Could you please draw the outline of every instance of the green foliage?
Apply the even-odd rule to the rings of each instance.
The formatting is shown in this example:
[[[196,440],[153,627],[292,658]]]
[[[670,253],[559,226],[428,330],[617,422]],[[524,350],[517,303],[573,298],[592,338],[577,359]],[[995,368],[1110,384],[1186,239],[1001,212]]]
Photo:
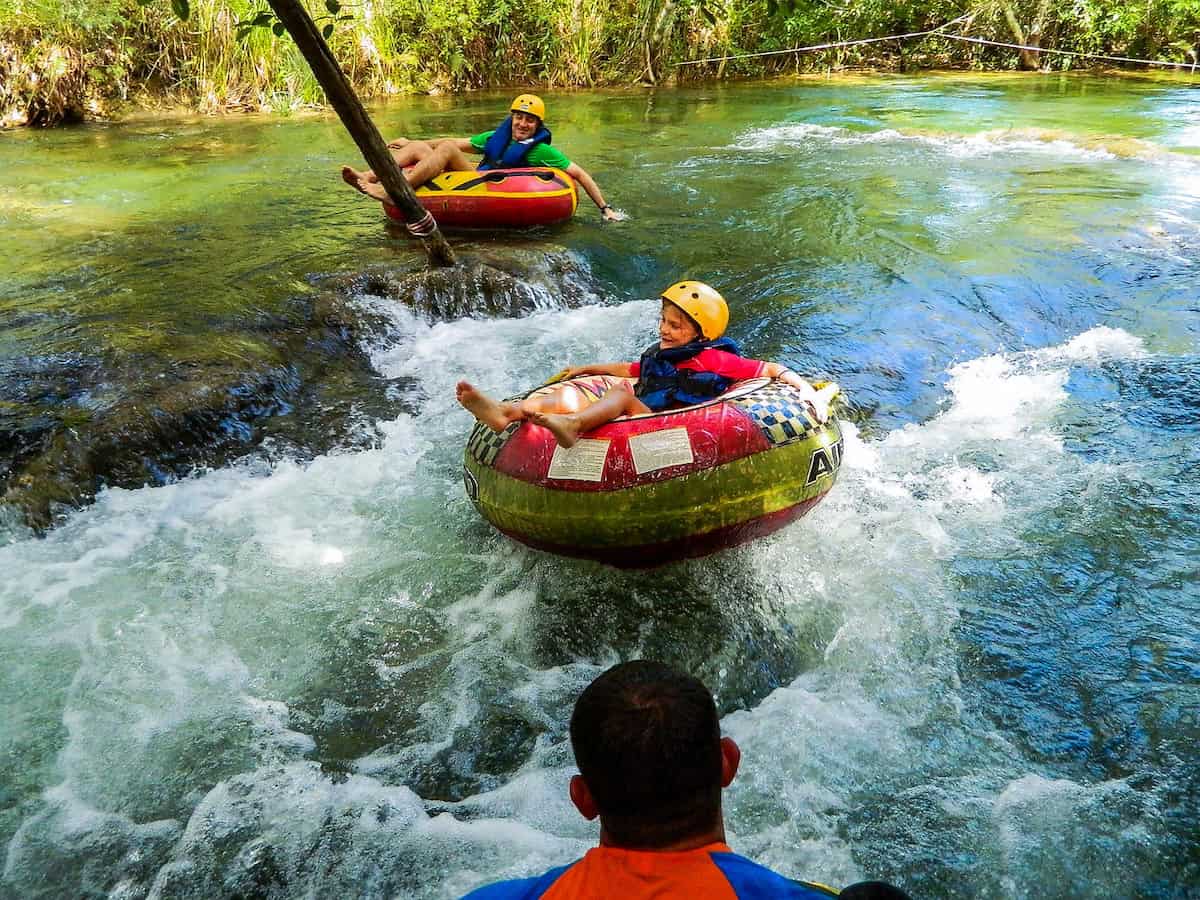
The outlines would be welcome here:
[[[1135,5],[1113,0],[1077,0],[1075,11],[1084,27],[1073,29],[1079,50],[1143,57],[1159,57],[1182,62],[1195,62],[1194,52],[1200,44],[1200,0],[1153,0]],[[1060,21],[1060,27],[1066,27],[1074,23]]]
[[[678,62],[917,31],[939,26],[969,12],[972,35],[1011,41],[1014,35],[1005,8],[1040,46],[1195,62],[1200,48],[1200,0],[856,0],[846,3],[815,0],[360,0],[304,0],[355,87],[366,97],[416,91],[453,92],[495,85],[581,85],[760,73],[799,68],[897,64],[901,50],[895,41],[805,54],[786,54],[676,68]],[[233,109],[288,110],[324,99],[306,64],[263,0],[0,0],[0,122],[47,123],[103,113],[117,103],[156,97],[210,111]],[[1014,52],[929,38],[904,46],[904,65],[1015,67]],[[1077,62],[1043,56],[1042,65],[1081,65]]]
[[[250,17],[239,21],[236,28],[236,38],[243,41],[256,28],[269,29],[275,37],[282,37],[287,29],[270,8],[260,9]],[[315,23],[320,25],[323,38],[328,41],[334,32],[338,22],[353,21],[354,16],[341,14],[341,4],[336,0],[325,0],[324,5],[327,15],[318,14],[313,17]],[[155,2],[153,0],[138,0],[143,3]]]

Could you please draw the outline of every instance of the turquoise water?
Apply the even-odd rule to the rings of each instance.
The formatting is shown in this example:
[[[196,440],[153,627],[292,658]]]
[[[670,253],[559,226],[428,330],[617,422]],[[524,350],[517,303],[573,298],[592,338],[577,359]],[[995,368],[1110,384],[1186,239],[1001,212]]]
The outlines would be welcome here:
[[[586,304],[512,319],[435,322],[369,294],[354,301],[387,327],[360,347],[379,379],[349,399],[374,409],[371,391],[403,395],[404,411],[370,419],[367,449],[258,454],[166,484],[106,490],[39,539],[11,520],[0,544],[0,897],[452,897],[488,880],[532,874],[580,855],[596,833],[567,803],[566,718],[580,688],[618,659],[654,655],[693,670],[711,686],[745,760],[725,803],[732,846],[790,875],[831,883],[886,877],[922,897],[1195,897],[1200,878],[1200,589],[1198,585],[1200,93],[1189,79],[930,75],[549,96],[554,141],[595,175],[628,222],[606,226],[586,201],[570,227],[500,241],[511,254],[570,259]],[[319,276],[420,260],[384,228],[377,210],[335,179],[353,149],[332,118],[159,121],[0,135],[0,300],[6,415],[87,418],[130,405],[156,374],[282,360],[273,320],[286,332]],[[621,572],[524,550],[490,531],[463,496],[458,468],[469,419],[452,398],[460,376],[503,394],[575,362],[628,358],[651,340],[658,290],[681,276],[706,278],[732,300],[732,334],[753,354],[841,382],[850,400],[843,476],[815,513],[767,541],[654,572]],[[410,100],[374,111],[387,135],[482,131],[506,96]],[[322,407],[289,411],[319,429]]]

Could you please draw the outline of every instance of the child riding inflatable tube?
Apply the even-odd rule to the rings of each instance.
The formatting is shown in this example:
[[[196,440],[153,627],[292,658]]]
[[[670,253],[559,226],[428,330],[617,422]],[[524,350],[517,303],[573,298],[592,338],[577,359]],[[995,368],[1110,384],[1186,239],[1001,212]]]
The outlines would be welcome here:
[[[466,380],[458,382],[455,395],[477,421],[465,451],[464,476],[467,492],[483,516],[503,532],[531,546],[626,567],[646,566],[705,554],[774,530],[809,511],[832,488],[842,457],[842,432],[828,410],[838,386],[827,382],[819,389],[782,364],[743,357],[736,342],[725,336],[730,311],[722,294],[704,282],[685,278],[662,291],[657,340],[636,361],[590,363],[565,369],[555,380],[515,400],[496,401]]]
[[[773,532],[810,511],[833,487],[842,461],[843,440],[836,418],[819,424],[798,389],[767,377],[739,382],[719,397],[687,407],[617,419],[589,432],[570,449],[560,446],[548,430],[528,422],[515,422],[499,434],[477,422],[464,453],[464,481],[468,495],[481,514],[501,532],[531,547],[626,568],[646,567],[707,554]],[[601,375],[570,380],[579,390],[599,396],[619,379]],[[562,384],[529,392],[527,399]]]

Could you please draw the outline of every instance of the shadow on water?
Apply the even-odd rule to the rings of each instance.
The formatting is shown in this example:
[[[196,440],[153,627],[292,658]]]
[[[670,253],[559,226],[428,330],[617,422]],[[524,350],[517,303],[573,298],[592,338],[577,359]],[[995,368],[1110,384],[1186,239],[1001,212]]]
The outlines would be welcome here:
[[[833,631],[813,610],[793,605],[781,585],[771,583],[745,561],[746,549],[734,549],[709,558],[704,563],[684,562],[650,570],[621,571],[593,564],[565,563],[540,555],[534,569],[537,591],[531,618],[533,652],[539,666],[555,666],[582,659],[606,663],[635,658],[656,658],[694,673],[713,689],[721,713],[754,707],[763,697],[816,664]]]
[[[655,657],[694,673],[713,689],[721,714],[753,707],[771,692],[816,666],[840,622],[820,608],[791,602],[781,585],[769,583],[747,566],[740,550],[734,550],[709,559],[705,565],[687,562],[648,571],[624,571],[522,551],[517,564],[465,601],[451,593],[444,578],[426,583],[420,603],[404,604],[387,622],[350,617],[332,632],[323,668],[338,674],[292,705],[294,726],[314,736],[316,758],[333,777],[366,770],[390,783],[407,785],[428,802],[459,801],[501,786],[530,761],[538,745],[564,743],[571,705],[579,686],[555,684],[534,698],[524,689],[533,674],[582,668],[590,673],[624,659]],[[510,603],[521,611],[517,633],[495,635],[482,631],[455,645],[454,633],[482,607],[503,608]],[[477,582],[477,576],[465,571],[457,589]],[[381,583],[376,588],[392,594],[398,585]]]

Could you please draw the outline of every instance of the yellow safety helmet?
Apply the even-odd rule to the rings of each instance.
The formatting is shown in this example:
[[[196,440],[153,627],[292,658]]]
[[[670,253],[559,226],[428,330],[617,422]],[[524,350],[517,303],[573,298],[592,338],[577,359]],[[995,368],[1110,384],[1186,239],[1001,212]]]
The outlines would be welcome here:
[[[707,340],[714,340],[723,334],[728,324],[729,312],[726,302],[720,293],[705,283],[697,281],[683,281],[670,286],[661,294],[662,298],[683,310],[698,326],[702,337]]]
[[[523,94],[516,97],[513,101],[510,107],[510,111],[521,111],[535,116],[540,120],[545,121],[545,106],[542,100],[538,96],[530,94]]]

